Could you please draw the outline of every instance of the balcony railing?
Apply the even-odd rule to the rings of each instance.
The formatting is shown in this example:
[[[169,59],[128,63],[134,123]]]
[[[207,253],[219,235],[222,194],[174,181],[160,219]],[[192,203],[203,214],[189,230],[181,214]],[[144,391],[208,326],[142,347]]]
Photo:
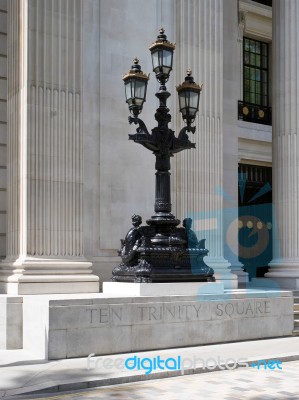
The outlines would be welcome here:
[[[272,125],[272,108],[253,104],[241,101],[238,101],[238,119],[240,120],[267,125]]]

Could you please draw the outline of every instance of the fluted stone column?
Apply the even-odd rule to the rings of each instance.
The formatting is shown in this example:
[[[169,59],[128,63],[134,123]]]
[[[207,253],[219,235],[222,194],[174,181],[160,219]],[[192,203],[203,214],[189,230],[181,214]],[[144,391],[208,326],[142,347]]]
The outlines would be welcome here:
[[[273,0],[273,7],[273,120],[273,196],[274,210],[273,221],[277,223],[278,236],[273,238],[273,259],[270,264],[271,268],[266,276],[276,281],[284,288],[299,289],[299,172],[299,122],[298,118],[299,100],[299,77],[298,50],[299,30],[298,26],[299,14],[299,2],[295,0]]]
[[[226,0],[223,10],[223,47],[230,50],[223,53],[223,91],[224,95],[223,102],[223,167],[225,172],[223,177],[224,223],[226,227],[223,235],[225,247],[224,248],[224,257],[227,256],[231,264],[230,268],[233,273],[238,276],[238,283],[243,285],[249,281],[248,273],[244,271],[244,265],[239,262],[239,239],[238,216],[239,212],[238,201],[238,195],[239,191],[238,184],[238,136],[237,111],[236,102],[231,99],[243,99],[243,87],[241,83],[243,78],[243,38],[245,23],[245,18],[243,13],[236,13],[236,4],[235,0]],[[239,59],[239,63],[231,61]],[[235,78],[239,76],[239,80]]]
[[[176,77],[178,82],[182,80],[188,67],[192,69],[194,79],[203,85],[198,116],[195,122],[197,129],[195,136],[190,139],[196,141],[196,149],[181,153],[177,158],[176,173],[177,185],[177,195],[176,199],[177,215],[182,218],[187,215],[193,216],[194,228],[200,239],[205,237],[209,255],[205,258],[205,262],[214,269],[216,280],[224,282],[226,288],[236,288],[238,283],[237,276],[231,273],[230,264],[223,256],[224,248],[223,215],[223,199],[221,191],[223,187],[223,6],[223,0],[191,0],[187,1],[181,0],[177,2],[176,16],[177,20]],[[178,126],[181,122],[181,117],[177,116]],[[176,130],[179,131],[179,125]]]
[[[21,294],[98,292],[99,288],[98,277],[92,274],[92,264],[84,259],[83,244],[83,223],[82,219],[83,185],[82,159],[83,149],[82,115],[82,76],[81,0],[64,1],[46,0],[15,0],[8,2],[8,181],[8,207],[7,256],[0,268],[0,291],[6,293]]]

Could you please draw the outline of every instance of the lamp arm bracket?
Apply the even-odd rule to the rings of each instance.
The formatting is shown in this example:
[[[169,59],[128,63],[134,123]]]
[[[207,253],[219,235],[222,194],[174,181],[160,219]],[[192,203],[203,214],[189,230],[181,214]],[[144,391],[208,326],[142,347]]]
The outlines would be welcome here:
[[[129,116],[128,118],[129,124],[131,124],[133,123],[137,125],[138,123],[139,127],[136,130],[137,133],[141,134],[145,134],[150,135],[144,122],[140,119],[136,117]]]
[[[189,135],[188,137],[187,132],[192,132],[194,135],[196,128],[196,126],[192,127],[190,125],[186,125],[188,126],[183,127],[179,133],[178,138],[179,140],[188,141],[189,139]]]

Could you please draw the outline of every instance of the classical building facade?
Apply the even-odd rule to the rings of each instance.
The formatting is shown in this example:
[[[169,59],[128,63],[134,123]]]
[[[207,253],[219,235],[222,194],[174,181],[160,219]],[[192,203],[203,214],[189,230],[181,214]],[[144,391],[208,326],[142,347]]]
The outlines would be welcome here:
[[[129,228],[132,214],[140,214],[144,221],[152,215],[154,202],[154,157],[140,146],[128,141],[128,133],[134,133],[134,128],[126,123],[129,114],[125,100],[122,76],[130,67],[136,55],[145,73],[153,71],[148,46],[155,38],[162,24],[170,41],[176,42],[174,66],[167,88],[172,94],[169,104],[172,116],[172,128],[178,133],[182,125],[175,88],[183,81],[187,69],[191,68],[196,81],[203,84],[199,113],[195,122],[197,129],[192,141],[196,142],[196,148],[177,155],[172,161],[172,197],[173,211],[180,220],[190,215],[199,238],[207,238],[206,245],[210,252],[205,262],[214,268],[216,279],[224,282],[226,287],[233,288],[250,278],[265,276],[285,287],[299,288],[298,184],[297,173],[298,164],[297,121],[298,107],[296,49],[298,31],[296,23],[299,12],[299,3],[295,0],[258,1],[236,0],[0,0],[0,249],[2,260],[0,267],[0,289],[2,293],[22,294],[33,293],[95,292],[99,290],[99,281],[110,280],[112,268],[120,262],[116,251]],[[154,115],[157,104],[154,94],[157,89],[156,81],[151,78],[142,116],[149,129],[155,126]],[[272,203],[272,162],[273,166],[273,208]]]

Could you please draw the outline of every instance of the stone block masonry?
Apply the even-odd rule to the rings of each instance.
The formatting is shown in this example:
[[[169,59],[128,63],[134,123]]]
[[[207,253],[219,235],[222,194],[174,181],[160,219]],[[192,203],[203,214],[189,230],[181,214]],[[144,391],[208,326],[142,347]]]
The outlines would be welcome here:
[[[54,359],[77,357],[86,357],[92,353],[96,355],[112,354],[177,347],[190,346],[291,335],[293,327],[293,300],[291,292],[268,291],[242,292],[227,291],[221,295],[175,296],[151,297],[142,296],[118,298],[101,294],[91,294],[64,298],[60,295],[24,296],[24,348],[42,357]]]

